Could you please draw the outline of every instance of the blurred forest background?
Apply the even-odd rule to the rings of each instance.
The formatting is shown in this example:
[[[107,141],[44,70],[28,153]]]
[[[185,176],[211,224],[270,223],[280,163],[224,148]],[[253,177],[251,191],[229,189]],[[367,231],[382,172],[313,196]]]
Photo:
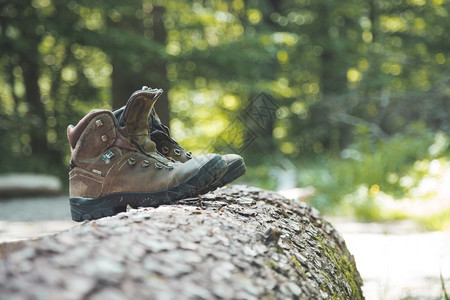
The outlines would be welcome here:
[[[362,1],[290,0],[206,0],[202,1],[146,0],[118,1],[52,0],[0,1],[0,173],[27,172],[55,174],[67,182],[70,154],[66,136],[67,125],[76,123],[89,111],[99,108],[115,109],[123,106],[131,93],[143,85],[164,88],[165,94],[158,102],[157,111],[166,123],[170,122],[172,134],[186,149],[200,153],[213,143],[216,150],[240,149],[249,167],[244,182],[271,189],[312,186],[316,191],[311,203],[325,213],[338,213],[369,220],[396,219],[413,215],[398,208],[395,203],[407,204],[450,196],[438,194],[443,178],[450,179],[449,136],[450,106],[450,2],[446,0],[372,0]],[[243,147],[253,129],[245,123],[244,109],[262,91],[276,102],[276,118],[256,134],[258,138],[247,147]],[[450,225],[450,210],[448,206],[426,216],[414,215],[433,229]]]

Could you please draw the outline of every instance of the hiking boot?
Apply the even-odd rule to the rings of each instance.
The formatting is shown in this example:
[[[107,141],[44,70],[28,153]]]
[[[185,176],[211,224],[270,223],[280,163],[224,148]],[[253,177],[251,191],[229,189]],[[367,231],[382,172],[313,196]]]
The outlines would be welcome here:
[[[74,221],[90,220],[112,215],[125,211],[128,205],[134,208],[151,206],[155,207],[164,204],[169,204],[179,199],[196,195],[218,179],[226,172],[227,166],[221,156],[213,154],[200,157],[190,163],[174,163],[156,154],[146,154],[139,150],[131,140],[126,127],[119,126],[116,118],[109,110],[97,110],[89,113],[75,126],[69,125],[68,130],[68,137],[71,148],[71,169],[69,173],[71,214]],[[150,102],[154,103],[157,98],[154,91],[141,90],[134,93],[129,101],[131,110],[140,108],[151,109]],[[139,124],[140,120],[132,118],[137,115],[125,108],[124,115],[129,116],[127,124]],[[150,140],[148,147],[145,143],[139,147],[150,149],[152,145]],[[146,140],[145,136],[140,136],[142,141]]]
[[[186,162],[184,161],[175,160],[169,157],[161,156],[157,149],[155,142],[150,139],[150,122],[154,104],[163,92],[163,89],[153,89],[146,86],[143,86],[141,90],[136,91],[129,99],[121,112],[114,112],[119,124],[122,128],[125,127],[129,135],[131,141],[139,150],[145,154],[153,157],[157,157],[165,163],[174,162]],[[207,185],[202,188],[198,188],[195,192],[191,193],[191,197],[205,192],[217,182],[217,180],[210,185]],[[229,162],[225,161],[225,167],[217,178],[218,179],[223,177],[227,171]],[[202,160],[207,159],[214,154],[207,154],[207,155],[197,158]]]
[[[148,129],[150,138],[156,147],[157,153],[161,154],[169,160],[185,163],[195,158],[190,151],[189,153],[184,149],[170,136],[170,132],[168,127],[162,124],[154,109],[152,109],[149,115],[142,114],[141,117],[147,118]],[[198,193],[201,194],[212,191],[233,181],[246,173],[246,167],[243,158],[236,154],[228,154],[222,155],[222,159],[227,163],[227,171],[216,181]],[[150,141],[139,138],[139,133],[129,131],[130,135],[135,143],[141,145],[141,148],[148,147]],[[123,118],[125,107],[114,111],[114,115],[120,120]],[[158,91],[158,98],[162,90],[160,89],[151,89],[145,86],[141,89],[145,90]],[[142,127],[139,127],[139,132],[145,131]],[[153,148],[147,148],[152,151],[153,151]],[[141,125],[146,122],[141,121]],[[133,139],[133,136],[137,137]]]

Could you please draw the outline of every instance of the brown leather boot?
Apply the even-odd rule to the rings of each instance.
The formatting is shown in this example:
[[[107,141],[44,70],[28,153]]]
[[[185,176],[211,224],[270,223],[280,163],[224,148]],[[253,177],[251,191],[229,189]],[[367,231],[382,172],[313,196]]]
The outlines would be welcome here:
[[[109,110],[96,110],[88,114],[75,126],[69,125],[68,130],[68,137],[71,148],[71,169],[69,173],[71,214],[74,221],[90,220],[113,215],[126,210],[127,204],[134,208],[169,204],[179,199],[196,195],[199,191],[204,189],[223,175],[227,168],[226,164],[219,155],[207,155],[191,161],[193,163],[172,163],[158,155],[146,154],[139,150],[131,141],[126,127],[120,127],[115,116]],[[149,102],[156,101],[154,92],[142,90],[134,93],[130,99],[134,99],[128,116],[133,116],[134,109],[141,108],[151,109]],[[133,123],[130,118],[128,124]]]

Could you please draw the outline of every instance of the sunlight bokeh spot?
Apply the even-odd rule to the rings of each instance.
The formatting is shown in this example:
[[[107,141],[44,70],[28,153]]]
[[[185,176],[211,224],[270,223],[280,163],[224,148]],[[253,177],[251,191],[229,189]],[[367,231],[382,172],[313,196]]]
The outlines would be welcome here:
[[[43,92],[43,93],[47,93],[50,92],[51,86],[52,83],[50,78],[47,76],[42,76],[39,80],[38,82],[39,86]]]
[[[292,103],[291,107],[291,111],[296,114],[298,115],[306,113],[306,107],[305,103],[299,101],[295,101],[297,102]]]
[[[363,41],[367,43],[371,43],[373,39],[373,36],[371,32],[369,31],[365,31],[362,33],[362,37]]]
[[[352,82],[358,82],[360,81],[362,76],[360,72],[357,69],[353,68],[349,68],[347,72],[347,78],[348,82],[354,83]]]
[[[417,6],[424,6],[426,4],[426,0],[408,0],[407,2],[412,5]]]
[[[50,4],[50,0],[33,0],[31,3],[34,8],[44,8],[49,6]]]
[[[382,26],[382,30],[386,32],[403,32],[407,30],[408,26],[407,21],[403,18],[399,16],[387,16],[385,15],[380,17],[380,22]]]
[[[52,35],[48,35],[44,37],[39,47],[39,50],[43,52],[47,52],[51,50],[55,45],[55,39]]]
[[[47,141],[51,144],[52,144],[56,143],[57,139],[57,134],[55,130],[51,129],[47,131]]]
[[[242,10],[244,7],[244,1],[242,0],[233,0],[232,5],[233,9],[237,10],[238,11]]]
[[[74,84],[76,83],[77,79],[77,74],[75,68],[71,66],[67,66],[62,70],[61,75],[62,79],[67,82],[73,85]]]
[[[396,63],[391,63],[387,62],[382,64],[381,69],[384,73],[389,74],[391,74],[395,76],[399,75],[402,73],[403,69],[401,65]]]
[[[21,143],[24,144],[29,144],[31,140],[31,139],[30,135],[26,134],[22,134],[20,138]]]
[[[284,119],[289,116],[290,113],[288,108],[283,106],[284,107],[280,107],[276,112],[277,118],[282,119]]]
[[[207,84],[206,78],[200,76],[195,79],[195,84],[197,88],[202,88],[206,86],[206,82]]]
[[[363,16],[359,19],[359,23],[362,29],[366,30],[370,30],[372,26],[372,22],[371,21],[368,17],[364,16]]]
[[[387,182],[389,182],[391,184],[395,184],[399,181],[399,177],[398,174],[390,172],[389,172],[386,177]]]
[[[413,187],[414,183],[414,179],[413,177],[409,175],[404,175],[406,176],[401,177],[399,181],[400,186],[404,187],[405,188],[409,188]]]
[[[176,138],[182,140],[185,138],[184,131],[185,127],[183,123],[180,119],[176,118],[172,118],[171,122],[170,123],[170,127],[172,135]]]
[[[235,37],[236,38],[241,36],[244,32],[244,27],[242,25],[238,24],[235,24],[231,26],[229,32],[231,37]]]
[[[390,72],[391,74],[396,76],[401,74],[402,72],[402,66],[399,64],[392,64],[390,67]]]
[[[239,102],[237,98],[235,96],[231,95],[225,95],[222,99],[222,104],[226,109],[231,110],[236,110],[239,106]]]
[[[425,34],[426,30],[426,23],[424,19],[419,17],[420,18],[415,18],[413,24],[413,29],[414,31],[417,35],[421,35]]]
[[[298,35],[292,33],[282,32],[276,32],[271,35],[271,38],[274,43],[280,44],[284,44],[288,46],[294,46],[298,41],[299,40]],[[321,48],[316,46],[315,48]]]
[[[374,196],[380,192],[380,186],[378,184],[374,184],[370,187],[369,191],[372,196]]]
[[[362,58],[358,60],[358,68],[362,71],[367,71],[369,69],[370,65],[369,61],[367,59],[363,58]]]
[[[277,52],[277,58],[280,63],[287,63],[288,59],[288,53],[286,51],[282,50],[281,50]]]
[[[278,139],[282,139],[287,136],[287,131],[285,127],[275,127],[273,131],[273,134],[274,138]]]
[[[166,53],[170,55],[177,56],[181,53],[181,49],[179,43],[174,41],[168,43],[166,47]]]
[[[248,20],[253,24],[257,24],[261,21],[262,17],[262,15],[260,11],[256,9],[251,9],[247,12]]]
[[[108,13],[108,17],[114,22],[120,22],[122,19],[122,14],[116,9],[111,9]]]
[[[446,59],[443,53],[438,53],[435,58],[437,63],[440,64],[444,64],[446,61]]]
[[[295,147],[293,143],[291,142],[283,142],[281,145],[281,151],[286,154],[290,154],[294,153],[295,149]]]

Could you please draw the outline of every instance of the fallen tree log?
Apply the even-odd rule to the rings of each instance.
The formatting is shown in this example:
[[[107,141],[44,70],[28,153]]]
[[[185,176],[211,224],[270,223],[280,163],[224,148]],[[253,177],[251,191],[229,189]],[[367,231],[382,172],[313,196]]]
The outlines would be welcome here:
[[[61,193],[61,181],[57,177],[49,175],[39,174],[16,174],[0,174],[0,201],[3,198],[7,198],[30,196],[40,196],[57,195]]]
[[[286,199],[276,193],[245,186],[225,187],[197,198],[185,199],[174,205],[133,210],[111,217],[84,223],[72,229],[50,236],[22,242],[0,245],[0,299],[6,299],[357,299],[363,299],[361,288],[362,283],[353,258],[340,235],[316,210],[299,201]]]

